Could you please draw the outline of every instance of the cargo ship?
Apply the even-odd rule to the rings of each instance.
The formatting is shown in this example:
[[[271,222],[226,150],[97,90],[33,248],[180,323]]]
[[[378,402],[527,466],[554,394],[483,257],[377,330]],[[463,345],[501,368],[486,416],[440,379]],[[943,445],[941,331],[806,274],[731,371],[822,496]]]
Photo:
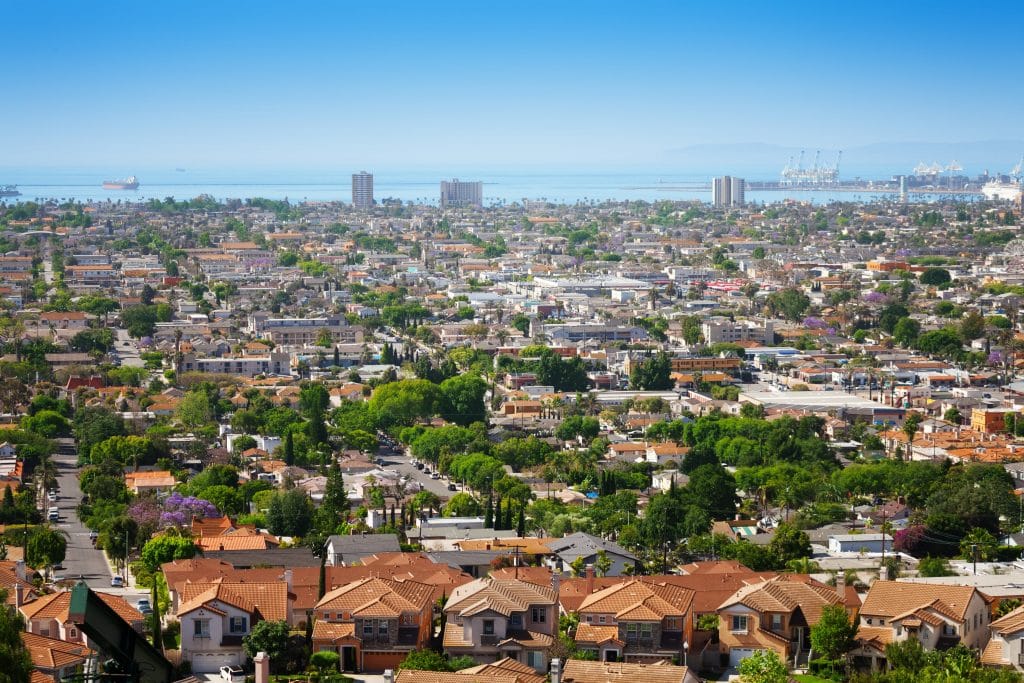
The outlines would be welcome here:
[[[2,185],[0,188],[0,197],[15,197],[21,195],[20,191],[17,190],[17,186],[13,185]]]
[[[102,189],[115,190],[136,190],[139,186],[139,182],[135,176],[130,176],[123,180],[107,180],[103,182]]]

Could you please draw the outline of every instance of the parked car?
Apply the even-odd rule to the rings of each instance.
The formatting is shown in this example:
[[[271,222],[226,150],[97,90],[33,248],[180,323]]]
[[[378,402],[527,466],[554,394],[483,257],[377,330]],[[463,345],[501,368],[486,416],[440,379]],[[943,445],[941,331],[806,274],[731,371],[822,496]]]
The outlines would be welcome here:
[[[137,606],[138,611],[145,615],[151,614],[153,610],[151,605],[149,599],[143,598],[138,601]]]
[[[48,520],[51,522],[55,522],[59,521],[60,517],[59,509],[55,508],[51,508],[48,514]]]
[[[234,666],[224,666],[220,668],[221,678],[228,683],[245,683],[245,673],[240,667]]]
[[[417,462],[416,464],[415,462],[415,467],[419,470],[424,470],[425,466],[423,462]]]
[[[434,472],[430,474],[431,478],[432,479],[436,480],[440,479],[441,475],[437,472]]]
[[[124,587],[124,582],[123,578],[119,575],[114,575],[111,580],[111,587],[121,588]]]
[[[450,491],[457,491],[458,489],[457,485],[454,483],[449,483],[447,486],[447,490]]]

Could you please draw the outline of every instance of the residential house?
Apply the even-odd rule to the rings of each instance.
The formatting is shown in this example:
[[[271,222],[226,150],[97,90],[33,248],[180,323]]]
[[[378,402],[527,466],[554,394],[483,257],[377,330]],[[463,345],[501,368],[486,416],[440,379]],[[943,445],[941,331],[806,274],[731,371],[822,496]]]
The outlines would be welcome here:
[[[1024,671],[1024,607],[1019,607],[990,623],[990,639],[981,656],[981,662],[986,665],[1012,668],[1018,671]]]
[[[23,631],[21,638],[31,658],[34,671],[54,683],[69,680],[77,679],[83,675],[95,674],[97,669],[97,651],[76,642],[69,642]]]
[[[552,683],[635,683],[640,680],[646,683],[700,683],[700,678],[687,666],[678,666],[663,662],[637,663],[590,661],[569,658],[565,663],[561,675],[557,677],[552,670]]]
[[[20,605],[19,609],[25,620],[25,630],[30,633],[98,649],[76,625],[70,618],[71,591],[62,591],[42,596],[31,601]],[[141,634],[144,628],[144,616],[136,609],[119,596],[106,593],[97,593],[98,597],[123,619],[127,623]]]
[[[328,538],[327,547],[327,565],[340,566],[354,563],[365,557],[382,553],[396,553],[401,551],[397,535],[393,534],[364,534],[348,536],[338,535],[332,535]]]
[[[577,647],[595,653],[599,661],[653,661],[676,658],[683,661],[692,632],[688,632],[688,616],[694,596],[694,590],[663,584],[657,584],[632,580],[597,591],[584,599],[578,610],[580,622],[576,635]]]
[[[397,581],[375,577],[368,577],[341,586],[326,593],[313,609],[316,619],[312,637],[314,651],[328,650],[338,653],[343,671],[378,672],[397,667],[411,651],[426,648],[432,635],[433,613],[433,587],[414,581]]]
[[[207,586],[183,587],[177,616],[181,625],[181,661],[190,662],[193,673],[217,673],[222,666],[243,664],[247,658],[241,642],[257,622],[263,620],[288,620],[288,596],[286,583],[262,584],[218,583]]]
[[[610,563],[607,570],[602,573],[606,576],[619,576],[636,568],[637,559],[635,555],[614,542],[581,532],[577,532],[561,538],[551,538],[545,543],[553,555],[550,563],[553,568],[569,571],[575,562],[582,558],[584,565],[600,566],[601,558]]]
[[[160,471],[146,471],[130,472],[125,474],[125,483],[128,490],[137,495],[149,492],[154,492],[158,494],[169,493],[176,483],[173,473],[165,470]]]
[[[719,648],[724,660],[727,655],[730,666],[735,666],[758,650],[774,651],[783,661],[796,665],[805,662],[810,650],[810,629],[818,622],[825,607],[845,604],[845,584],[841,582],[836,589],[814,581],[803,582],[790,577],[780,577],[742,587],[719,606]]]
[[[990,614],[989,601],[976,587],[880,580],[873,583],[860,610],[859,645],[853,652],[855,665],[859,668],[879,669],[885,665],[885,645],[916,637],[925,650],[946,649],[960,643],[975,649],[983,649],[989,641]]]
[[[450,656],[469,656],[480,663],[494,662],[505,656],[530,666],[539,673],[548,670],[547,651],[553,645],[558,623],[557,593],[552,588],[515,580],[499,580],[491,578],[481,578],[456,588],[452,593],[445,608],[447,622],[443,637],[443,647]]]

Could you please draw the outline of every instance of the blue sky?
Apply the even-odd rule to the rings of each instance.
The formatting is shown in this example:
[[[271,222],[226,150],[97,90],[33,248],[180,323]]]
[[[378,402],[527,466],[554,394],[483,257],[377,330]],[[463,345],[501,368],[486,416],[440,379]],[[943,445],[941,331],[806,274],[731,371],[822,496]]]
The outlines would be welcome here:
[[[674,150],[696,144],[759,143],[835,150],[888,141],[940,142],[1018,139],[1024,94],[1020,87],[1024,3],[904,2],[563,2],[532,0],[459,2],[152,1],[52,2],[4,2],[0,63],[4,64],[0,165],[83,165],[248,167],[408,166],[437,164],[598,166],[670,163]]]

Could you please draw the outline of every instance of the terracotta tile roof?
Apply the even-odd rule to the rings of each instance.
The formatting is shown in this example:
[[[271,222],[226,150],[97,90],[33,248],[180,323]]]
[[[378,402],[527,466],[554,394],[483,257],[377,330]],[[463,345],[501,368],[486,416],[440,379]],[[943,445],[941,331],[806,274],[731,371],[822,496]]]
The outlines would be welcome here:
[[[240,530],[232,534],[219,536],[203,536],[194,539],[195,543],[204,551],[230,551],[263,550],[278,546],[276,540],[258,532],[254,533],[245,533]]]
[[[53,619],[63,623],[69,620],[69,612],[71,591],[62,591],[40,597],[33,601],[22,605],[21,611],[27,620],[44,619]],[[106,593],[98,592],[97,595],[123,619],[129,623],[140,622],[145,618],[140,612],[119,596]]]
[[[532,566],[521,567],[505,567],[491,572],[490,576],[496,579],[503,580],[516,580],[525,581],[539,586],[550,587],[552,584],[552,573],[551,569],[545,566],[536,567]]]
[[[97,655],[96,651],[77,643],[73,643],[29,633],[21,633],[22,640],[30,654],[34,667],[53,670],[82,664],[88,659]]]
[[[514,675],[495,675],[491,673],[481,674],[471,674],[459,672],[440,672],[403,669],[396,672],[395,683],[518,683],[520,679]]]
[[[443,648],[458,647],[474,647],[473,641],[468,641],[464,639],[464,628],[453,621],[448,621],[445,626],[445,630],[443,636]]]
[[[313,641],[321,641],[334,642],[342,638],[350,637],[354,637],[355,631],[355,624],[352,622],[340,623],[321,620],[315,620],[312,637]]]
[[[617,619],[627,621],[659,621],[667,616],[684,616],[688,611],[693,600],[694,591],[676,586],[654,584],[634,580],[604,589],[585,598],[579,607],[580,613],[598,613],[615,614]]]
[[[741,588],[721,605],[720,610],[733,605],[742,604],[760,613],[791,613],[799,607],[809,626],[813,626],[820,619],[823,608],[830,605],[840,605],[842,601],[834,589],[819,583],[803,583],[778,577],[764,582]]]
[[[990,627],[993,633],[997,633],[1005,635],[1016,633],[1024,630],[1024,606],[1015,609],[1003,616],[991,622]]]
[[[884,652],[885,647],[893,641],[893,629],[884,627],[874,627],[860,626],[857,631],[856,638],[859,643],[865,647],[870,647],[880,651]]]
[[[635,683],[640,680],[646,683],[682,683],[686,678],[689,671],[688,667],[660,663],[654,664],[639,664],[620,662],[602,662],[570,659],[565,662],[563,670],[563,682],[568,683]]]
[[[490,610],[508,616],[514,612],[524,611],[532,605],[552,605],[557,603],[557,596],[554,590],[549,587],[538,586],[524,581],[509,580],[498,580],[486,577],[458,587],[453,591],[445,609],[446,612],[468,616]]]
[[[219,580],[210,584],[194,583],[186,583],[181,586],[180,605],[178,611],[179,616],[202,607],[210,610],[213,602],[221,602],[232,606],[251,614],[256,614],[266,620],[287,620],[288,610],[288,586],[283,583],[230,583]]]
[[[958,621],[963,621],[971,600],[978,592],[974,587],[964,586],[887,581],[878,580],[872,584],[860,611],[862,615],[874,617],[893,618],[911,613],[923,608],[930,608]]]
[[[984,665],[993,666],[1011,666],[1013,663],[1004,657],[1003,641],[994,637],[988,643],[984,649],[980,658],[980,663]]]
[[[404,612],[420,612],[431,604],[432,589],[426,585],[411,581],[402,582],[372,577],[353,582],[330,591],[317,603],[316,609],[351,612],[354,616],[367,616],[380,617],[399,616]]]
[[[578,626],[576,633],[575,639],[577,643],[586,643],[601,644],[612,641],[617,642],[621,642],[618,637],[618,626],[596,625],[582,621]]]
[[[495,662],[479,665],[455,672],[462,675],[476,675],[494,677],[514,676],[519,683],[543,683],[547,680],[545,676],[540,675],[531,667],[508,657],[505,657]]]
[[[459,541],[455,544],[461,550],[499,550],[506,549],[513,550],[518,548],[520,552],[525,554],[548,555],[553,551],[544,543],[544,539],[532,538],[508,538],[496,539],[476,539]]]

